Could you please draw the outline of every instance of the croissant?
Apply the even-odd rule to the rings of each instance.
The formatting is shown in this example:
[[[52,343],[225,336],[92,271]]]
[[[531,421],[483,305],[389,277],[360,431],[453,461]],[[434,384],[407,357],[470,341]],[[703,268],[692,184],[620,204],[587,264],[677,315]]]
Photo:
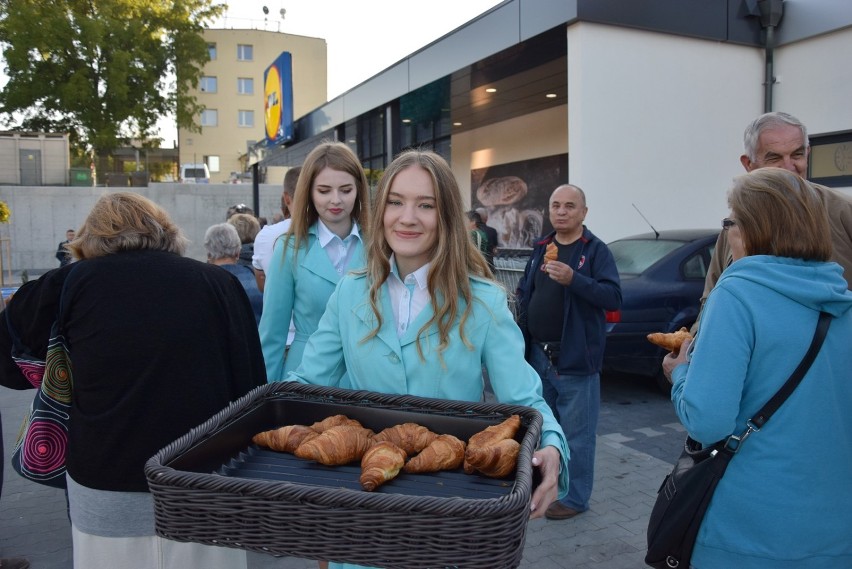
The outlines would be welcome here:
[[[410,473],[436,472],[443,470],[453,470],[459,468],[463,463],[465,452],[465,443],[450,434],[444,434],[439,436],[404,466],[403,471]]]
[[[408,456],[412,456],[420,452],[436,439],[438,435],[432,432],[427,428],[414,423],[405,423],[386,428],[374,436],[374,441],[379,442],[388,441],[393,443],[404,451]]]
[[[661,347],[671,352],[677,353],[685,340],[692,339],[692,336],[686,327],[682,327],[680,330],[670,333],[652,333],[647,335],[647,339],[652,343]]]
[[[361,462],[361,472],[359,481],[363,489],[367,491],[372,491],[385,482],[396,477],[405,463],[406,453],[401,449],[391,442],[386,441],[375,444],[364,453]]]
[[[465,473],[471,474],[476,471],[476,467],[472,466],[468,457],[470,450],[474,448],[480,448],[493,445],[502,440],[514,438],[520,427],[520,415],[513,415],[499,424],[490,426],[483,430],[473,435],[468,442],[464,463],[464,469]]]
[[[371,438],[372,431],[359,426],[336,426],[328,429],[317,436],[303,443],[295,449],[294,454],[300,458],[314,460],[324,465],[331,466],[347,464],[356,460],[360,460],[372,443]]]
[[[513,472],[516,466],[520,448],[520,444],[513,439],[505,439],[494,444],[483,447],[468,447],[465,453],[465,463],[486,476],[496,478],[502,478]]]
[[[253,442],[261,446],[267,447],[275,451],[292,453],[302,443],[319,435],[316,431],[307,426],[301,425],[289,425],[280,428],[262,432],[255,435],[252,439]]]
[[[544,259],[544,264],[558,260],[558,247],[552,240],[547,246],[545,250]]]
[[[361,427],[362,425],[357,420],[351,419],[344,415],[340,414],[340,415],[329,416],[321,421],[315,422],[309,427],[319,433],[321,433],[332,427],[345,425]]]

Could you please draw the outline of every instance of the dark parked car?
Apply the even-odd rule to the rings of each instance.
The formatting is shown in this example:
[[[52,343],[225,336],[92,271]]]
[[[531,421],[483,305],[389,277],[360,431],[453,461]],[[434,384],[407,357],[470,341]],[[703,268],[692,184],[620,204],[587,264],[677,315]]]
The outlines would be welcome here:
[[[670,332],[693,325],[696,320],[709,264],[719,230],[674,230],[643,234],[620,239],[608,244],[614,256],[621,282],[623,300],[621,310],[607,313],[607,341],[604,358],[604,370],[653,377],[664,391],[669,391],[669,385],[662,372],[661,363],[666,351],[648,342],[646,335],[653,332]]]

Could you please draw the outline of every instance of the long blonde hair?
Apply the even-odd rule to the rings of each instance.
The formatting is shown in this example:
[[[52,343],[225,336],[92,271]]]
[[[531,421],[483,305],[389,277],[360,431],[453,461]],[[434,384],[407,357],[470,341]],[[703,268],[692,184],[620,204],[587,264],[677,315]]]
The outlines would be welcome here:
[[[127,192],[117,192],[104,195],[98,199],[76,236],[67,246],[75,258],[88,259],[107,255],[123,251],[148,249],[165,251],[183,255],[188,242],[178,226],[173,222],[165,210],[152,201],[138,194]]]
[[[383,321],[380,311],[380,290],[390,273],[390,258],[392,251],[385,238],[383,219],[390,189],[397,174],[408,167],[420,167],[431,177],[435,194],[438,223],[437,241],[430,257],[433,261],[428,276],[428,288],[434,315],[417,333],[417,347],[420,358],[425,360],[420,338],[433,324],[437,325],[439,333],[438,357],[449,346],[449,334],[460,309],[460,301],[465,302],[460,323],[460,335],[466,346],[472,347],[464,333],[464,328],[471,311],[473,296],[469,277],[473,275],[485,278],[493,278],[490,268],[470,239],[458,184],[447,162],[439,155],[431,151],[407,150],[398,155],[383,173],[375,198],[370,228],[366,270],[370,283],[370,303],[378,324],[364,340],[374,337],[381,327]]]
[[[369,188],[365,172],[358,158],[350,148],[341,142],[329,141],[320,144],[309,153],[301,167],[292,204],[291,217],[292,221],[286,239],[294,238],[294,249],[297,253],[301,242],[307,238],[310,227],[320,218],[311,196],[313,184],[317,176],[326,168],[344,172],[353,176],[356,183],[356,198],[351,218],[358,224],[361,231],[367,226],[369,215]]]

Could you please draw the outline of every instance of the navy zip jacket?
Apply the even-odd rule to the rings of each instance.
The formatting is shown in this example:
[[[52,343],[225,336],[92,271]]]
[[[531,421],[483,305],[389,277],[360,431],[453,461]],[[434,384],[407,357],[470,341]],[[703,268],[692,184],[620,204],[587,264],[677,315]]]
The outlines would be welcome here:
[[[562,335],[557,370],[560,375],[588,375],[600,373],[606,337],[605,311],[619,310],[622,301],[619,275],[612,254],[606,245],[584,226],[579,248],[571,264],[575,272],[571,284],[564,288],[564,309]],[[528,359],[532,340],[527,327],[527,308],[535,286],[535,276],[540,269],[546,247],[555,238],[555,231],[536,242],[517,289],[516,294],[518,305],[518,323],[523,333],[526,344],[526,355]]]

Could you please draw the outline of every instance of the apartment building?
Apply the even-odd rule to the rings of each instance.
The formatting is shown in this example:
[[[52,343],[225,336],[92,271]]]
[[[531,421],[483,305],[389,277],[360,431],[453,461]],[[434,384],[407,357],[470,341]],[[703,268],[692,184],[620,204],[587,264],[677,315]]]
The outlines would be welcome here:
[[[294,118],[303,115],[325,103],[327,99],[327,44],[324,39],[253,29],[208,29],[203,32],[210,52],[210,60],[204,67],[198,87],[194,94],[205,109],[197,119],[202,128],[200,134],[179,128],[178,137],[180,163],[206,163],[210,171],[210,182],[228,182],[233,172],[242,173],[246,167],[246,154],[249,146],[264,139],[264,71],[284,50],[292,55],[293,99]]]

